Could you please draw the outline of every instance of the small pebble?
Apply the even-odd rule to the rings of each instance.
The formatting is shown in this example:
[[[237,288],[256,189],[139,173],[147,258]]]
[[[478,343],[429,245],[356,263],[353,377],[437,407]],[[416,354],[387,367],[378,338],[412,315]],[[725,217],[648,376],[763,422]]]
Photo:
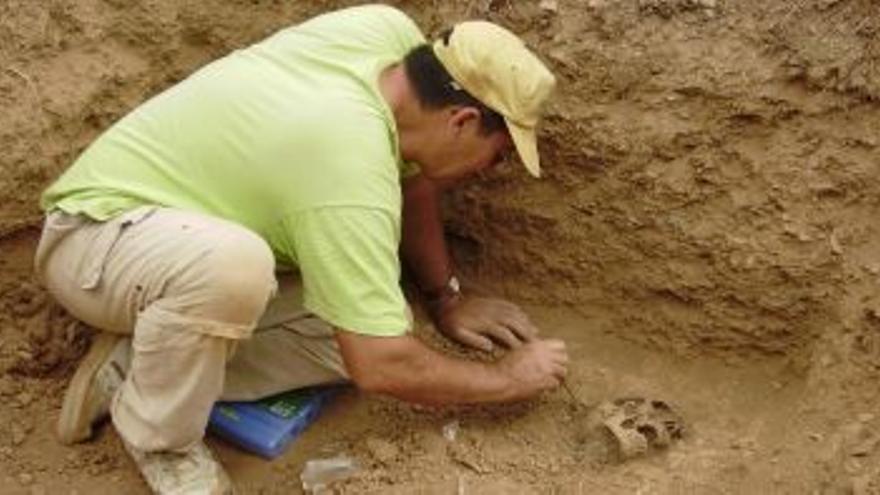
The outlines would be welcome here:
[[[29,473],[24,472],[26,473],[20,473],[18,476],[18,481],[20,485],[27,486],[34,482],[33,476]]]
[[[26,440],[27,435],[23,428],[17,425],[13,425],[11,428],[11,433],[12,443],[14,446],[18,446],[22,444]]]
[[[451,442],[455,441],[460,430],[460,424],[458,420],[455,420],[443,426],[442,431],[443,436],[447,441]]]
[[[862,470],[863,466],[861,462],[854,458],[850,458],[843,463],[844,471],[848,474],[852,476],[859,474]]]

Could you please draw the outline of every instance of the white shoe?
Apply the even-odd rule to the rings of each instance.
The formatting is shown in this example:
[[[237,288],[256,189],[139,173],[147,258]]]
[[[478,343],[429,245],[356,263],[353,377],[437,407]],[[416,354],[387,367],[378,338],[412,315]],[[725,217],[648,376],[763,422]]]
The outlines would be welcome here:
[[[79,365],[66,391],[57,426],[57,434],[60,441],[66,445],[86,440],[92,436],[94,425],[109,415],[109,406],[114,394],[120,387],[130,366],[131,352],[131,338],[102,332],[95,336],[88,352]]]
[[[201,441],[184,451],[143,452],[123,440],[123,444],[137,465],[142,475],[155,494],[160,495],[232,495],[234,491],[231,481],[223,468],[214,458],[207,446]]]

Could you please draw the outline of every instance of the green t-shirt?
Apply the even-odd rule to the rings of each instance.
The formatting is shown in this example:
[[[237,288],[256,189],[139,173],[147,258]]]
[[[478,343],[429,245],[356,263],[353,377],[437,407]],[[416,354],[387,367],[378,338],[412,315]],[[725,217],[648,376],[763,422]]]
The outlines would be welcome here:
[[[104,220],[138,206],[152,204],[201,212],[235,221],[264,237],[281,264],[298,266],[304,280],[306,308],[339,328],[374,335],[400,335],[408,329],[405,301],[399,286],[398,246],[400,241],[402,199],[399,181],[403,170],[394,118],[378,87],[379,74],[425,40],[415,23],[402,12],[387,6],[370,5],[332,12],[279,32],[265,40],[205,66],[190,77],[141,105],[99,137],[42,197],[42,207]]]

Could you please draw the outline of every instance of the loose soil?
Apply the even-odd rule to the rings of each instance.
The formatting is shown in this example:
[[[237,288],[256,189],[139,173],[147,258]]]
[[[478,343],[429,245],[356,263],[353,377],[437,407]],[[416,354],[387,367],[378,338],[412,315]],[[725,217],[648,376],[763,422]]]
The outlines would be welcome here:
[[[564,390],[515,406],[425,410],[391,400],[346,393],[284,457],[268,463],[210,439],[243,493],[298,493],[298,474],[307,459],[347,453],[360,462],[360,473],[337,488],[340,493],[823,493],[880,494],[880,231],[876,226],[880,205],[880,5],[874,0],[803,0],[796,2],[693,0],[464,0],[422,3],[396,2],[432,34],[456,19],[483,17],[503,23],[528,40],[560,77],[560,92],[550,106],[541,141],[546,177],[532,182],[516,165],[463,187],[448,200],[449,234],[469,289],[504,295],[524,305],[545,334],[565,338],[572,353],[570,388],[587,404],[634,394],[661,398],[675,405],[687,419],[687,435],[669,450],[618,465],[598,458],[583,420]],[[38,194],[100,131],[137,104],[212,59],[316,13],[356,2],[251,0],[51,0],[0,2],[0,331],[0,493],[148,493],[111,427],[92,442],[68,448],[53,440],[53,427],[66,383],[90,334],[56,307],[32,278],[30,266],[39,226]],[[424,327],[418,332],[430,343],[460,353]],[[443,437],[443,428],[456,420],[461,427],[453,442]]]

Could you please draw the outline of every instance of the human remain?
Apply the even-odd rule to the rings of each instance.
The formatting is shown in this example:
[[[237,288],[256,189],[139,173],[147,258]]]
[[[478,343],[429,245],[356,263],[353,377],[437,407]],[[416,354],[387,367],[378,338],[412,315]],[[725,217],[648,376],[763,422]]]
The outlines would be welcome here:
[[[541,337],[527,315],[511,301],[463,294],[444,241],[439,202],[444,190],[516,152],[529,172],[540,175],[535,131],[544,105],[556,85],[553,75],[516,35],[485,20],[461,22],[430,44],[409,16],[389,6],[367,5],[326,13],[213,62],[134,109],[98,137],[40,198],[47,216],[35,260],[37,274],[55,299],[75,317],[98,331],[66,390],[57,426],[59,441],[70,444],[90,439],[98,422],[108,416],[152,491],[162,494],[232,494],[233,483],[203,442],[210,411],[216,400],[253,400],[302,387],[348,382],[369,393],[385,394],[407,402],[436,405],[510,402],[530,398],[561,385],[569,358],[563,341]],[[433,350],[412,335],[413,317],[401,288],[402,264],[408,267],[436,329],[451,340],[482,350],[505,349],[498,360],[468,360]]]

